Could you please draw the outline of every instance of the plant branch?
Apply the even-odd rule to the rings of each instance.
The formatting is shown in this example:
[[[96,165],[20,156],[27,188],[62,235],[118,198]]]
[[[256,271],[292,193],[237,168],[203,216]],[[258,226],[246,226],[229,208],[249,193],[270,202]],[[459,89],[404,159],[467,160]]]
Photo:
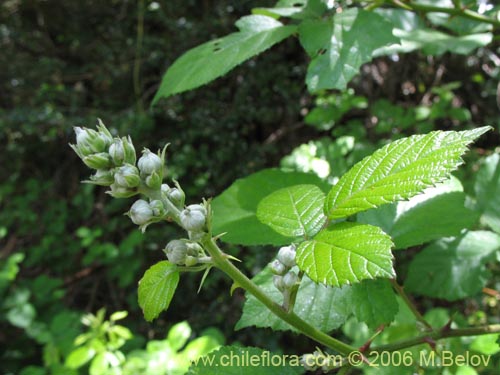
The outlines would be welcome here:
[[[395,279],[390,279],[391,283],[396,292],[398,293],[405,303],[413,313],[417,320],[425,326],[427,330],[432,331],[433,327],[429,324],[418,310],[415,305],[410,299],[406,293],[403,287],[399,285]]]
[[[265,292],[230,262],[208,233],[201,241],[202,245],[208,252],[212,258],[216,267],[225,273],[237,284],[250,293],[268,308],[272,312],[281,319],[295,328],[303,334],[323,345],[344,355],[347,355],[357,349],[322,332],[308,323],[292,312],[287,312],[279,305],[267,296]]]
[[[452,8],[413,3],[411,2],[403,2],[399,0],[389,0],[388,3],[394,6],[407,10],[416,12],[433,13],[443,13],[470,19],[476,21],[490,24],[496,27],[500,27],[500,21],[480,14],[471,10],[457,7]]]
[[[456,329],[440,328],[413,338],[377,347],[371,349],[371,351],[381,352],[386,351],[395,351],[407,348],[421,344],[428,343],[429,339],[436,341],[447,338],[456,337],[475,336],[496,333],[500,333],[500,324],[493,324],[491,325]]]

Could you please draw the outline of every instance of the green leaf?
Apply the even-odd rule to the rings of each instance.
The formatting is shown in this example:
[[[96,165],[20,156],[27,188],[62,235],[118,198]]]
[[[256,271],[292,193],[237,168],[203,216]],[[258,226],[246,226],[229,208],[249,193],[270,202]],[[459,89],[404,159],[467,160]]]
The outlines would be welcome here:
[[[350,314],[349,292],[349,286],[338,288],[327,287],[314,282],[305,275],[302,280],[298,291],[294,308],[294,312],[300,317],[318,329],[325,332],[329,332],[339,327],[343,324]],[[275,315],[251,294],[246,293],[246,301],[243,308],[243,313],[235,328],[238,330],[247,327],[254,326],[263,328],[269,327],[275,330],[286,330],[297,331]],[[252,279],[272,300],[279,304],[283,303],[283,298],[281,293],[273,284],[273,275],[268,266],[267,267]]]
[[[146,320],[151,321],[157,317],[162,311],[167,309],[173,297],[174,293],[179,281],[179,272],[176,266],[167,261],[161,261],[147,270],[139,283],[138,295],[139,299],[139,304],[143,311]]]
[[[254,375],[257,373],[260,375],[295,375],[302,374],[306,371],[299,362],[299,355],[288,356],[287,360],[281,355],[272,353],[259,348],[232,346],[224,346],[206,356],[201,358],[193,363],[187,374],[190,375]]]
[[[186,321],[175,324],[169,331],[168,334],[167,339],[173,349],[177,351],[183,347],[187,342],[192,332],[191,328],[187,321]]]
[[[393,258],[391,251],[393,244],[389,236],[377,227],[354,223],[343,222],[330,227],[318,233],[313,240],[302,242],[297,249],[296,261],[298,266],[314,281],[333,286],[340,286],[346,284],[359,282],[364,279],[383,277],[391,278],[395,276],[392,262]]]
[[[385,146],[359,162],[344,175],[328,194],[325,206],[326,213],[330,219],[343,218],[365,210],[398,200],[408,199],[427,188],[447,178],[452,170],[456,169],[462,162],[461,155],[465,153],[469,144],[482,134],[489,130],[489,126],[460,132],[449,131],[447,132],[435,131],[425,135],[417,135],[397,140]]]
[[[456,238],[446,238],[431,244],[416,255],[410,265],[405,286],[408,291],[431,297],[440,298],[452,301],[478,294],[485,285],[491,275],[485,265],[500,248],[500,236],[492,232],[484,231],[470,231]]]
[[[260,53],[293,34],[296,30],[296,25],[285,26],[280,22],[270,17],[259,15],[252,15],[241,18],[236,24],[240,31],[206,43],[191,49],[174,62],[164,75],[161,85],[153,100],[153,106],[161,97],[166,97],[201,86],[223,75],[246,60]]]
[[[422,20],[415,13],[399,9],[377,9],[376,13],[381,15],[385,19],[393,24],[393,34],[400,39],[400,44],[394,44],[382,47],[374,52],[374,56],[388,55],[400,53],[407,53],[415,50],[419,50],[428,55],[441,55],[446,52],[450,52],[465,55],[470,53],[475,49],[491,43],[493,37],[492,33],[477,33],[469,32],[461,36],[450,35],[433,29],[427,28]]]
[[[312,237],[319,231],[326,221],[323,210],[325,195],[317,186],[311,185],[297,185],[277,190],[261,200],[257,208],[257,218],[263,223],[269,226],[278,233],[287,237]]]
[[[323,89],[345,89],[349,81],[357,74],[362,64],[371,61],[373,53],[376,49],[389,44],[399,43],[399,39],[393,36],[392,31],[393,26],[382,17],[372,12],[352,8],[335,15],[330,25],[315,25],[311,22],[304,23],[299,29],[299,34],[302,42],[309,54],[318,53],[318,46],[322,45],[320,53],[312,60],[309,66],[306,79],[308,89],[312,92]]]
[[[212,201],[212,209],[214,213],[212,226],[214,234],[226,233],[220,240],[229,243],[248,245],[257,245],[264,244],[283,245],[290,244],[296,238],[285,237],[259,221],[256,215],[257,207],[261,200],[275,191],[285,187],[301,184],[310,184],[318,186],[324,191],[328,191],[330,186],[316,176],[311,174],[295,172],[285,172],[275,169],[269,169],[260,171],[245,178],[237,180],[226,190]]]
[[[104,352],[100,353],[93,359],[89,368],[89,375],[107,375],[109,372],[109,364],[107,356],[108,352]]]
[[[478,219],[477,215],[472,211],[464,207],[465,197],[461,183],[458,179],[454,178],[446,182],[427,189],[421,194],[413,197],[409,200],[387,205],[358,214],[356,221],[381,227],[385,232],[391,236],[395,244],[395,249],[402,249],[445,237],[455,236],[459,235],[462,229],[471,227]]]
[[[76,369],[84,365],[88,362],[94,357],[95,353],[95,349],[85,346],[76,349],[70,353],[66,359],[65,364],[68,367],[72,369]]]
[[[372,329],[376,329],[379,325],[392,323],[399,309],[396,297],[391,285],[387,279],[377,279],[375,280],[364,280],[363,282],[352,285],[349,302],[354,315],[359,322],[363,322]]]
[[[496,354],[500,352],[500,346],[498,342],[500,339],[500,334],[490,334],[488,335],[483,335],[476,337],[470,345],[470,349],[477,352],[487,355],[491,356]]]
[[[489,226],[498,233],[500,233],[500,154],[493,154],[483,160],[483,164],[476,175],[476,179],[474,188],[475,190],[478,210],[482,212],[481,221]]]

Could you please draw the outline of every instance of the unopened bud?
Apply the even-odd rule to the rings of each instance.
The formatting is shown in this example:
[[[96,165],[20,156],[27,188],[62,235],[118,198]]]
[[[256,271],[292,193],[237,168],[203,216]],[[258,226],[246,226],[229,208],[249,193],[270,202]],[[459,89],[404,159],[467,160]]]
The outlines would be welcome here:
[[[151,173],[153,174],[147,176],[145,180],[146,185],[152,189],[156,190],[161,188],[162,179],[160,175],[156,172]]]
[[[114,178],[113,174],[110,170],[106,170],[98,169],[94,175],[90,176],[90,181],[84,181],[90,183],[97,185],[105,186],[109,186],[114,183]]]
[[[167,198],[178,208],[180,208],[184,206],[185,196],[184,192],[181,190],[177,188],[173,188],[169,190],[167,194]]]
[[[284,291],[285,289],[283,282],[283,277],[278,275],[274,275],[273,278],[273,283],[276,288],[280,291]]]
[[[207,212],[204,206],[197,204],[187,206],[180,214],[180,220],[183,228],[189,231],[195,232],[199,232],[205,230]]]
[[[284,275],[283,278],[283,284],[286,289],[291,289],[298,281],[298,276],[295,272],[291,271],[290,271]]]
[[[126,198],[131,197],[137,194],[138,194],[137,190],[132,188],[128,188],[121,185],[116,184],[116,182],[110,185],[110,190],[105,193],[109,194],[115,198]]]
[[[89,168],[96,169],[108,169],[113,166],[112,165],[111,159],[109,155],[109,154],[103,152],[99,153],[96,153],[83,157],[82,160]]]
[[[149,203],[150,206],[153,211],[153,215],[156,217],[161,217],[165,216],[167,212],[163,204],[160,200],[154,200]]]
[[[116,170],[114,177],[116,184],[125,187],[129,188],[133,188],[139,186],[141,181],[138,169],[134,166],[129,164],[125,164]]]
[[[185,264],[188,248],[185,240],[174,240],[169,242],[164,250],[165,254],[166,254],[168,259],[171,263],[181,265]]]
[[[147,224],[153,217],[153,211],[148,202],[144,201],[146,200],[139,199],[132,205],[128,215],[131,219],[134,224],[141,225]]]
[[[188,267],[196,265],[198,262],[198,258],[193,256],[186,256],[185,261],[185,265]]]
[[[296,263],[295,262],[295,257],[296,255],[295,248],[292,244],[291,246],[287,246],[280,248],[279,253],[278,251],[277,259],[284,265],[289,268],[293,267]]]
[[[271,264],[271,271],[276,275],[282,275],[286,272],[286,268],[280,261],[276,260],[274,260]]]
[[[162,170],[163,166],[163,162],[159,156],[153,153],[148,149],[144,149],[142,153],[144,154],[139,158],[138,163],[138,167],[142,175],[150,175],[154,172],[158,173]]]

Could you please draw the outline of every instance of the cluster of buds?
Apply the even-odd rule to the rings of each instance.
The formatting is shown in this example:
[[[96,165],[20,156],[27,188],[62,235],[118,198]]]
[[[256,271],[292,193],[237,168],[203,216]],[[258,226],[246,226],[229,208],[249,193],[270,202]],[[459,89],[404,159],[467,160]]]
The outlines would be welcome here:
[[[211,257],[207,257],[202,247],[196,242],[190,240],[184,239],[179,240],[174,240],[169,242],[165,248],[164,251],[167,256],[168,260],[172,263],[177,265],[190,267],[195,265],[199,263],[206,263],[211,261]]]
[[[142,152],[142,156],[136,161],[136,152],[130,137],[114,138],[102,122],[98,120],[97,130],[75,127],[76,139],[76,144],[70,145],[87,166],[95,170],[88,183],[110,187],[109,194],[116,198],[125,198],[140,194],[147,196],[135,201],[126,215],[144,231],[149,224],[163,220],[174,221],[187,231],[189,239],[175,240],[170,242],[164,250],[170,262],[182,266],[192,266],[199,263],[211,264],[211,258],[207,257],[203,249],[197,241],[201,240],[206,233],[210,231],[210,203],[204,200],[202,204],[195,204],[185,207],[185,195],[178,182],[174,180],[174,188],[163,182],[165,166],[164,162],[166,147],[160,152],[156,154],[145,148]]]
[[[289,246],[281,247],[278,253],[277,257],[271,264],[271,270],[274,274],[273,278],[273,282],[276,288],[283,293],[289,291],[296,285],[299,280],[299,278],[296,272],[291,269],[296,265],[295,259],[296,253],[294,244]]]

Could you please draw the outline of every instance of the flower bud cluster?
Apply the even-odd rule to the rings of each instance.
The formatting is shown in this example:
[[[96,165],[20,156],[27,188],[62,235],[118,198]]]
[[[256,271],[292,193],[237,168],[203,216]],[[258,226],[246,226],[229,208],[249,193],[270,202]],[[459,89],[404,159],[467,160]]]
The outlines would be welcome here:
[[[283,293],[288,293],[296,284],[300,280],[296,272],[291,269],[296,265],[295,261],[296,253],[294,244],[280,248],[276,259],[270,264],[271,270],[274,274],[273,278],[273,282],[276,288]]]
[[[168,259],[171,263],[179,265],[188,267],[196,265],[199,261],[207,258],[205,253],[200,245],[196,242],[185,239],[179,240],[173,240],[168,243],[164,250],[165,254],[166,254]]]
[[[133,223],[139,225],[143,232],[149,224],[163,220],[168,217],[168,211],[161,200],[152,200],[149,202],[143,199],[138,199],[140,200],[135,201],[126,215],[130,217]]]

